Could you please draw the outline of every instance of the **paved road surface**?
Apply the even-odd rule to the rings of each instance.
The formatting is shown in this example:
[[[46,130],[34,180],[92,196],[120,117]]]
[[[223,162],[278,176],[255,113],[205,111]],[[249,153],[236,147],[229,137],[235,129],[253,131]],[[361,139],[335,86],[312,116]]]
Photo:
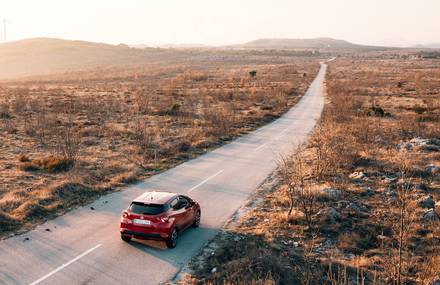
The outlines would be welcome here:
[[[246,200],[249,196],[268,176],[276,167],[276,160],[281,153],[285,154],[293,150],[294,146],[306,140],[308,135],[319,118],[323,108],[323,84],[327,66],[322,64],[318,75],[303,98],[292,109],[279,119],[233,142],[122,191],[104,196],[93,203],[46,223],[23,235],[0,241],[0,284],[156,284],[172,279],[179,271],[221,227],[224,223]],[[202,222],[200,228],[188,230],[180,236],[177,248],[169,250],[160,242],[136,242],[126,243],[121,241],[118,229],[121,211],[127,207],[132,199],[149,189],[163,190],[187,193],[202,204]],[[30,240],[24,241],[27,236]],[[95,210],[90,210],[91,205]],[[44,230],[50,228],[50,232]]]

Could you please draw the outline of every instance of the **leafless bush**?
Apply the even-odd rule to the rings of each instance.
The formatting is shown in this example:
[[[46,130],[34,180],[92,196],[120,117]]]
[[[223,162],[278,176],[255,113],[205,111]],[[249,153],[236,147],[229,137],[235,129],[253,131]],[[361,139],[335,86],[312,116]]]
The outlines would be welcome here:
[[[139,89],[135,91],[133,95],[134,99],[133,98],[135,105],[135,111],[136,113],[145,114],[151,114],[153,110],[153,104],[152,99],[153,101],[153,96],[150,95],[152,94],[148,94],[146,90],[142,89],[139,88]]]
[[[11,119],[12,117],[10,110],[10,107],[8,103],[4,102],[3,102],[1,103],[0,104],[0,119]]]
[[[384,265],[389,278],[392,280],[392,283],[397,285],[404,284],[409,270],[411,254],[409,246],[409,241],[414,233],[414,224],[416,221],[415,215],[417,207],[416,201],[414,199],[414,187],[412,181],[412,177],[408,176],[412,167],[408,152],[402,151],[395,155],[395,161],[399,168],[400,180],[396,183],[394,192],[395,196],[390,205],[391,207],[389,214],[389,218],[393,232],[393,241],[389,244],[387,261]]]
[[[29,90],[25,89],[20,89],[16,91],[15,100],[13,101],[12,108],[14,112],[18,115],[19,115],[23,114],[26,110],[27,106],[27,99],[29,98],[25,98],[29,95]]]
[[[205,119],[208,123],[208,127],[211,128],[213,133],[217,135],[229,135],[231,132],[235,122],[235,110],[233,104],[223,104],[217,108],[206,108],[203,114]]]
[[[62,124],[59,128],[57,128],[54,134],[54,138],[56,142],[55,149],[61,154],[63,158],[74,163],[76,162],[81,148],[81,141],[79,133],[75,128],[72,117],[69,117],[66,123]]]
[[[312,182],[313,174],[310,169],[311,167],[307,165],[303,148],[299,147],[295,152],[295,154],[291,157],[287,157],[281,156],[279,163],[280,171],[283,181],[287,186],[288,188],[290,204],[288,214],[290,216],[294,208],[298,208],[304,214],[309,231],[311,231],[314,221],[313,219],[318,210],[317,194],[312,187]]]
[[[309,145],[315,149],[316,156],[315,165],[315,172],[317,179],[322,180],[323,176],[328,173],[331,167],[331,154],[332,150],[330,148],[328,131],[325,127],[323,121],[318,123],[315,129],[315,132]]]

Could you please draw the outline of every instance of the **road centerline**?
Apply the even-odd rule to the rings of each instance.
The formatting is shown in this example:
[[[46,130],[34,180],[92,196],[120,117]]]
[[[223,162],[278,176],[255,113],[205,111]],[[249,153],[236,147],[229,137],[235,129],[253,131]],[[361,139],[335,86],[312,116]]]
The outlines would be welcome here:
[[[223,172],[225,170],[223,169],[214,174],[210,176],[198,184],[194,186],[187,191],[188,193],[192,191],[201,186],[213,178],[217,176]]]
[[[266,146],[268,143],[265,143],[261,145],[254,149],[254,151],[257,151]]]
[[[94,247],[84,252],[68,262],[63,264],[57,268],[47,274],[43,276],[37,280],[29,284],[30,285],[35,285],[40,283],[46,279],[60,271],[68,266],[73,263],[84,257],[92,252],[98,248],[102,246],[102,244],[99,244]]]
[[[276,136],[275,140],[279,140],[282,135],[290,129],[288,128],[286,128]]]

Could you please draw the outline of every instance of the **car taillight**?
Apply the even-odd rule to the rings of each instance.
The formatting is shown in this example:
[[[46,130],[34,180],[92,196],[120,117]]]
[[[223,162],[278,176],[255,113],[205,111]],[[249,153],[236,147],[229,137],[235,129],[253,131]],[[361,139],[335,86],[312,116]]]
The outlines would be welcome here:
[[[123,212],[121,219],[121,223],[130,224],[132,224],[132,220],[128,218],[130,217],[129,216],[127,212]]]
[[[169,217],[162,217],[160,218],[161,222],[168,223],[169,221]]]

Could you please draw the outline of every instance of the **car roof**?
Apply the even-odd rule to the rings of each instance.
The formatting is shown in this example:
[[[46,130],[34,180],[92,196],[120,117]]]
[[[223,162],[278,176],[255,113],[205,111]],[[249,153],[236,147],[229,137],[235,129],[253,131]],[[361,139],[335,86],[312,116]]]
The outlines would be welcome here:
[[[154,191],[150,191],[144,193],[132,201],[135,202],[149,204],[165,204],[169,202],[173,198],[179,196],[175,193],[167,192]]]

